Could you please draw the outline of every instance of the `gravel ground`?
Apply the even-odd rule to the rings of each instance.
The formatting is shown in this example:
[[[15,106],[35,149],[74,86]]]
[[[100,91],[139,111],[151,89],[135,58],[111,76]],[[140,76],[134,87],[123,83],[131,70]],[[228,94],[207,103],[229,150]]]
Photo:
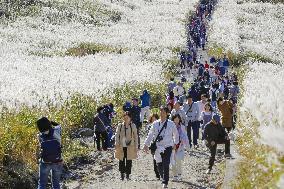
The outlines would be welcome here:
[[[118,170],[118,160],[114,159],[112,151],[98,152],[96,151],[91,154],[91,158],[93,159],[93,163],[80,166],[73,170],[71,174],[76,175],[73,179],[66,182],[65,185],[68,189],[92,189],[96,188],[115,189],[154,189],[162,188],[161,181],[156,180],[153,168],[153,163],[152,156],[139,150],[138,159],[134,160],[132,169],[131,180],[129,181],[120,181],[120,174]],[[207,149],[201,146],[199,149],[190,149],[186,154],[183,166],[183,170],[182,181],[176,182],[172,181],[171,169],[170,172],[170,177],[169,188],[176,189],[218,188],[222,182],[224,165],[225,160],[221,154],[217,155],[216,163],[211,174],[205,174],[209,159],[209,153]],[[220,148],[224,148],[221,144]]]

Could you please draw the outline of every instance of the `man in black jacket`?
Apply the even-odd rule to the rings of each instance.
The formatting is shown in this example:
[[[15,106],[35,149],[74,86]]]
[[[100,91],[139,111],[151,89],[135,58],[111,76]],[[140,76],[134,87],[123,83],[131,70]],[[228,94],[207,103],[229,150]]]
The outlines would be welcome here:
[[[100,143],[102,139],[102,144],[103,150],[107,150],[107,133],[106,129],[107,123],[108,122],[107,118],[104,113],[104,108],[105,107],[101,106],[97,108],[97,113],[94,117],[94,121],[93,119],[94,125],[94,133],[95,131],[94,143],[96,143],[98,152],[99,151],[101,151],[101,147]]]
[[[130,111],[132,116],[132,122],[136,125],[138,137],[138,147],[140,150],[140,130],[142,126],[142,123],[140,117],[141,111],[141,107],[139,106],[139,102],[137,98],[133,98],[132,101],[132,106]]]
[[[230,140],[223,126],[221,125],[220,121],[220,117],[219,115],[215,114],[212,119],[210,123],[209,123],[205,126],[204,135],[207,147],[210,149],[211,157],[210,155],[209,166],[207,171],[208,175],[211,171],[214,164],[217,146],[217,144],[225,144],[225,157],[231,157],[230,150]]]

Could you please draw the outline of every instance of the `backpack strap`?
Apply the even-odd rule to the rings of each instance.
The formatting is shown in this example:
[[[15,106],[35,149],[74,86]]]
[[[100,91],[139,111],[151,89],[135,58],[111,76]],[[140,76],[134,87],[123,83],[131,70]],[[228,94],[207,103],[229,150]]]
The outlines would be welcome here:
[[[190,110],[191,110],[194,102],[190,105],[190,106],[186,113],[186,116]]]
[[[121,138],[120,136],[122,127],[122,124],[118,125],[120,126],[119,133],[119,142]]]
[[[159,132],[155,140],[154,139],[154,143],[156,143],[158,139],[158,138],[163,130],[167,125],[167,121],[168,121],[167,119],[165,123]],[[160,123],[159,124],[160,126]]]

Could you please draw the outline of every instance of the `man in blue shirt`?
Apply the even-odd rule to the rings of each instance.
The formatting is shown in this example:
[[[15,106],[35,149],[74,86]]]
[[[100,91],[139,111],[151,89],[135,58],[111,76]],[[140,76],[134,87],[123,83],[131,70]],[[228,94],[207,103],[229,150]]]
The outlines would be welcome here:
[[[142,101],[141,110],[141,120],[139,120],[143,123],[145,116],[146,114],[147,122],[150,118],[150,103],[151,97],[147,90],[144,90],[142,95],[140,97],[141,103]]]

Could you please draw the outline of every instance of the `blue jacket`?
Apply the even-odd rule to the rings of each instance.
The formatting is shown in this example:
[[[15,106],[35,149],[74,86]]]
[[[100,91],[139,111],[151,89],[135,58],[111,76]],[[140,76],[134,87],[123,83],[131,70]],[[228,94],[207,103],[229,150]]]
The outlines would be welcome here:
[[[222,76],[225,75],[225,71],[226,72],[224,67],[220,67],[219,70],[220,68],[220,73]]]
[[[215,63],[216,61],[215,57],[211,57],[210,59],[210,63]]]
[[[225,58],[223,61],[223,66],[228,67],[230,66],[228,59]]]
[[[104,108],[104,114],[106,118],[105,122],[106,121],[105,125],[106,123],[107,126],[111,126],[111,119],[113,118],[113,114],[115,113],[113,109],[114,108],[109,107],[111,106],[106,105]]]
[[[150,99],[151,99],[150,95],[146,90],[145,92],[144,90],[143,95],[140,96],[141,101],[142,103],[141,108],[143,108],[149,106],[150,106]]]

